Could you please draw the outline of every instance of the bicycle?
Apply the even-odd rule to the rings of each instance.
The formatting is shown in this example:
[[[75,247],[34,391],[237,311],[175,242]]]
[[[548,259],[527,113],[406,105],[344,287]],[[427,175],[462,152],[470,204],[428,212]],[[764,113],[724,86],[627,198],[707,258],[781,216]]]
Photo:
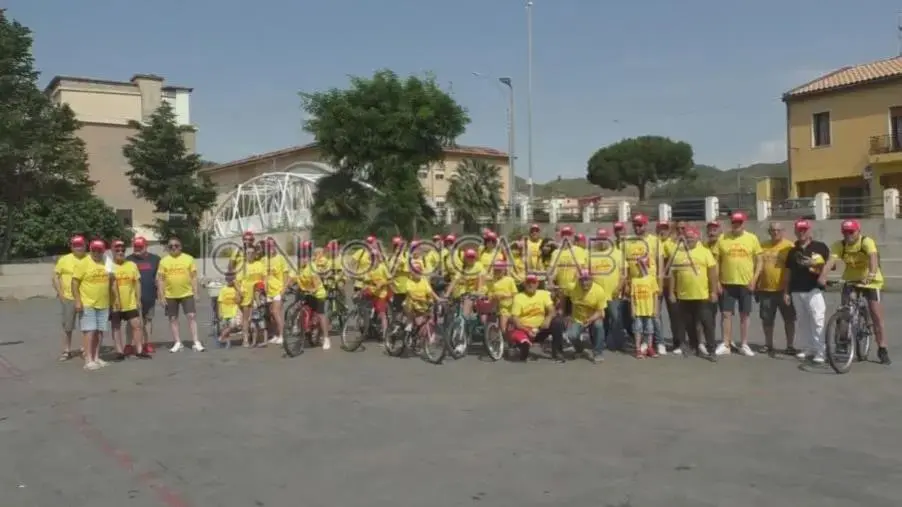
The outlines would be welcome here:
[[[425,360],[433,364],[440,364],[446,355],[447,349],[445,342],[436,332],[438,311],[435,304],[426,314],[427,318],[419,324],[412,323],[402,314],[390,324],[389,331],[386,335],[385,349],[387,353],[393,357],[401,357],[407,351],[420,356]]]
[[[286,333],[283,339],[283,348],[288,357],[297,357],[303,353],[305,346],[316,347],[321,345],[324,337],[321,328],[318,324],[317,313],[305,300],[300,293],[293,290],[296,298],[285,310]]]
[[[341,329],[340,337],[342,349],[348,352],[353,352],[359,349],[365,339],[376,339],[383,340],[380,320],[370,298],[361,292],[354,296],[354,306],[346,312]]]
[[[477,305],[476,301],[478,297],[471,295],[465,295],[455,302],[455,308],[453,314],[453,318],[445,320],[446,324],[443,334],[446,338],[446,345],[448,349],[448,354],[455,360],[461,359],[467,355],[472,341],[472,337],[484,333],[484,327],[475,311]],[[465,297],[474,300],[474,313],[466,318],[463,314],[463,301]]]
[[[349,313],[345,300],[345,294],[338,286],[333,283],[327,285],[328,289],[328,293],[326,301],[325,310],[330,322],[330,329],[342,329]]]
[[[862,294],[861,282],[845,281],[841,285],[843,303],[831,316],[827,322],[825,329],[826,360],[837,374],[847,373],[856,359],[860,362],[867,360],[874,331],[867,300]]]
[[[501,318],[496,304],[490,307],[478,308],[477,314],[484,315],[485,321],[483,335],[483,339],[488,357],[493,361],[497,361],[503,358],[506,350],[505,335],[507,331],[501,328]],[[481,304],[477,302],[477,307]],[[484,312],[479,310],[486,310]]]

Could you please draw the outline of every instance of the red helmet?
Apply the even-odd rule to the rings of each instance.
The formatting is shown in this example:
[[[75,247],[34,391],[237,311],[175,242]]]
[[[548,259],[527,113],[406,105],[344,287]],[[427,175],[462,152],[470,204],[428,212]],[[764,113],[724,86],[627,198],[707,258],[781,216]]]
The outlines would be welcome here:
[[[637,213],[637,214],[633,216],[632,221],[634,225],[647,225],[648,223],[648,217],[645,215],[641,213]]]
[[[496,233],[490,230],[488,230],[484,233],[483,237],[484,241],[497,241],[498,238]]]
[[[809,221],[805,219],[800,219],[795,222],[794,226],[795,230],[799,231],[804,230],[808,230],[812,227]]]
[[[472,249],[467,249],[464,253],[464,258],[467,259],[474,259],[478,256],[476,250]]]
[[[608,230],[603,228],[599,228],[596,233],[596,237],[599,239],[607,239],[611,236]]]
[[[371,245],[376,243],[377,242],[377,238],[375,236],[371,235],[366,238],[366,242]]]
[[[736,211],[731,214],[731,223],[743,223],[747,221],[747,216],[744,212],[740,211]]]
[[[564,226],[560,231],[560,236],[564,237],[565,236],[569,236],[573,235],[573,231],[572,227],[568,226]]]
[[[449,245],[453,244],[456,240],[457,239],[455,235],[453,234],[448,234],[444,239],[444,244]]]
[[[860,223],[856,220],[846,220],[841,223],[841,233],[854,233],[860,231]]]
[[[399,246],[403,243],[403,239],[399,236],[396,236],[392,238],[392,245],[395,246]]]
[[[613,230],[616,231],[621,231],[625,229],[625,225],[622,221],[618,221],[613,223]]]

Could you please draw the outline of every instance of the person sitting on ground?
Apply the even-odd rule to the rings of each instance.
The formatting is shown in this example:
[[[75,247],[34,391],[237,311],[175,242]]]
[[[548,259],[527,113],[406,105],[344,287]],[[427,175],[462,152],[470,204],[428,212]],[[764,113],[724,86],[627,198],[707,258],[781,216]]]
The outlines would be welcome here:
[[[513,346],[519,350],[519,358],[524,361],[529,357],[530,350],[532,343],[541,343],[550,335],[552,339],[552,360],[556,363],[560,364],[565,362],[563,356],[563,332],[561,319],[556,318],[556,309],[550,293],[546,290],[538,290],[539,278],[534,274],[527,274],[524,283],[524,290],[515,296],[511,311],[511,318],[514,328],[509,334],[509,339]]]

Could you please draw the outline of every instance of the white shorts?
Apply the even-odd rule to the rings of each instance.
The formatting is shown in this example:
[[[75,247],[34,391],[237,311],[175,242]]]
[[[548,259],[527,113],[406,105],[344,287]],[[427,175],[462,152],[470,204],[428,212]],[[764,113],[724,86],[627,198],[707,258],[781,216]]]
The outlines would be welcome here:
[[[237,330],[241,328],[242,321],[240,312],[235,317],[231,318],[227,318],[221,319],[220,324],[221,329]]]
[[[267,302],[277,302],[282,301],[282,297],[281,295],[277,295],[273,297],[267,297]]]

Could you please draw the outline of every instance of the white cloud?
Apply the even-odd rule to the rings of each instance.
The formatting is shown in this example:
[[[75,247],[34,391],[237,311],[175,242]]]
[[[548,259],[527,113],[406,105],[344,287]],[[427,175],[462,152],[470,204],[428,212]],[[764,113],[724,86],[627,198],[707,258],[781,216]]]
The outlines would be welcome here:
[[[757,151],[751,162],[770,163],[775,163],[785,161],[787,157],[787,146],[785,138],[778,140],[770,140],[759,143]]]

